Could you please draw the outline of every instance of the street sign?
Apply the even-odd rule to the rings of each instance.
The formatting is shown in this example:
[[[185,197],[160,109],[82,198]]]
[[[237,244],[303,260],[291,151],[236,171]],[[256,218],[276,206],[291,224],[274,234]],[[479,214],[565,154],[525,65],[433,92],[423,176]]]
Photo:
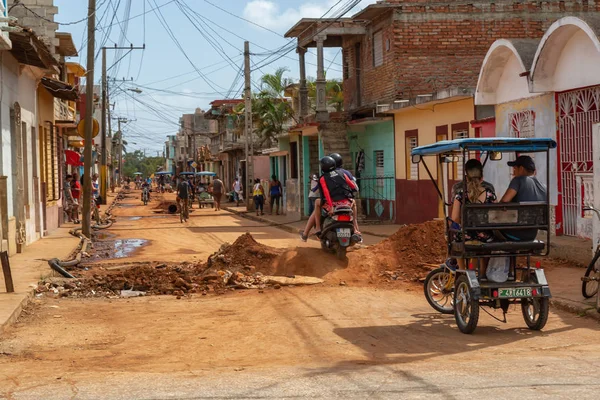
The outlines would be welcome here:
[[[191,165],[192,167],[193,168],[197,168],[198,164],[194,161],[194,163],[193,161]]]
[[[85,119],[83,119],[78,123],[77,127],[77,131],[80,137],[85,138]],[[98,135],[99,131],[99,122],[95,119],[93,119],[93,132],[92,137],[96,137]]]

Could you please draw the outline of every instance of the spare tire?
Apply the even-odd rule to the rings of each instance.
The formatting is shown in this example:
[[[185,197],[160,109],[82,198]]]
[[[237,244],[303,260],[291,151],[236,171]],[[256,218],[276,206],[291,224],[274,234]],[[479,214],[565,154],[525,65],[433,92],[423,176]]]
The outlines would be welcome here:
[[[176,204],[172,204],[168,206],[168,212],[171,214],[175,214],[177,212],[178,208]]]

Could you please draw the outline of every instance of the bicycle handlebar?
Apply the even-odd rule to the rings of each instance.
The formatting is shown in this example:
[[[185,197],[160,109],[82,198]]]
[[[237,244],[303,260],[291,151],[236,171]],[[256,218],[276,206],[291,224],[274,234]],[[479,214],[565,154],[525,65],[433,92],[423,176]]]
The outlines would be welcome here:
[[[593,207],[589,206],[584,206],[582,210],[585,211],[589,211],[594,212],[599,219],[600,219],[600,210],[597,209]]]

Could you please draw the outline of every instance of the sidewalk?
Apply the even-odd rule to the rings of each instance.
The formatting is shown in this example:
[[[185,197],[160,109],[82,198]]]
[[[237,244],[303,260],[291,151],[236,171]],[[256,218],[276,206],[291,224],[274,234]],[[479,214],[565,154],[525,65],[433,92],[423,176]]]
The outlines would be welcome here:
[[[3,274],[0,274],[0,331],[17,319],[22,309],[33,296],[33,290],[41,278],[54,274],[46,260],[53,258],[65,259],[79,244],[80,240],[67,232],[76,225],[70,224],[65,224],[45,237],[26,247],[23,253],[14,255],[9,258],[15,291],[14,293],[6,293]]]

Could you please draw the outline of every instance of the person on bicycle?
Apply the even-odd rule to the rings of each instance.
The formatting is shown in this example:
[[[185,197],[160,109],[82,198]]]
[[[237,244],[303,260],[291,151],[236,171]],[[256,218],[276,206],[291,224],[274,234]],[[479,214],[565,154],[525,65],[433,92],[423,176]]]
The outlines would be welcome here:
[[[148,201],[150,201],[150,183],[146,182],[148,181],[143,181],[142,184],[142,193],[141,197],[143,202],[143,199],[144,191],[147,191]]]
[[[187,201],[189,198],[190,188],[189,183],[185,180],[183,176],[180,176],[180,182],[177,187],[177,201],[183,201],[183,200]]]

